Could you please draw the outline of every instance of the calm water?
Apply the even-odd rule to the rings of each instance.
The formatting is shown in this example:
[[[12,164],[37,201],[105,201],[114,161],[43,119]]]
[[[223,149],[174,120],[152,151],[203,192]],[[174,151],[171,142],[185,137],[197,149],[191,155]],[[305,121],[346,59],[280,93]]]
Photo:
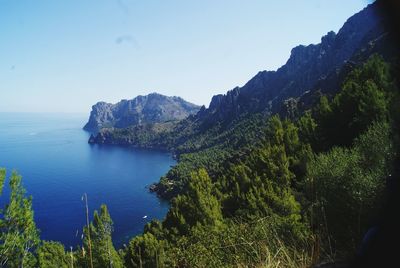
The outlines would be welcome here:
[[[103,203],[107,204],[114,223],[114,232],[113,237],[115,244],[119,247],[134,235],[142,232],[145,223],[155,218],[162,219],[168,210],[168,204],[159,200],[155,195],[149,193],[145,187],[159,179],[175,162],[168,153],[109,146],[88,145],[88,134],[81,129],[87,119],[86,115],[34,114],[10,114],[0,113],[0,167],[5,167],[9,176],[12,169],[16,169],[23,177],[23,183],[29,195],[33,195],[33,205],[37,226],[41,231],[41,239],[61,241],[66,247],[75,246],[81,242],[81,233],[82,227],[85,223],[85,210],[82,196],[85,191],[88,195],[90,214]],[[7,189],[0,198],[0,206],[9,198]]]

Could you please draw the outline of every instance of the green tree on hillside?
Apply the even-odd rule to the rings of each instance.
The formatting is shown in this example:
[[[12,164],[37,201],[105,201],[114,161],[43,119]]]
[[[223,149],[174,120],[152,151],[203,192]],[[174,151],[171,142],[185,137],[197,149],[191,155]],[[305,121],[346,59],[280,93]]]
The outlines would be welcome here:
[[[109,213],[106,205],[102,205],[100,209],[100,213],[97,211],[94,212],[93,220],[90,224],[90,233],[93,262],[94,267],[123,267],[123,264],[121,258],[115,249],[112,242],[113,223]],[[84,250],[88,251],[89,246],[88,233],[88,229],[86,226],[84,229],[83,252]],[[84,263],[88,263],[89,254],[81,252],[81,256],[87,261],[82,260],[79,262]]]
[[[296,221],[299,217],[300,207],[294,197],[290,187],[294,175],[290,170],[291,156],[288,156],[287,151],[295,152],[299,144],[297,129],[293,124],[288,121],[282,122],[278,116],[273,116],[269,121],[266,137],[264,144],[242,159],[239,163],[231,164],[223,174],[219,184],[220,191],[224,192],[223,205],[225,213],[230,216],[239,216],[248,218],[277,215],[284,217],[289,217]]]
[[[134,238],[130,241],[128,246],[125,250],[124,262],[126,267],[146,267],[150,268],[155,267],[164,267],[165,257],[164,249],[166,245],[165,241],[158,240],[153,234],[149,233],[144,234]]]
[[[342,89],[333,99],[330,104],[325,96],[322,97],[319,105],[316,109],[316,116],[320,126],[321,141],[322,147],[328,148],[333,145],[350,146],[353,140],[368,128],[373,121],[389,120],[392,102],[397,99],[392,76],[391,75],[389,66],[379,55],[373,55],[359,68],[354,69],[345,80],[343,84]]]
[[[69,268],[74,260],[74,258],[70,253],[66,253],[64,247],[61,243],[57,242],[49,241],[43,241],[39,247],[37,251],[38,263],[38,267],[45,268],[51,268],[55,267],[62,268]]]
[[[13,172],[9,180],[10,194],[9,202],[5,207],[0,214],[0,265],[8,267],[34,267],[36,260],[34,253],[39,243],[39,232],[34,221],[34,214],[32,208],[32,201],[31,197],[26,197],[22,182],[22,177],[15,172]],[[0,190],[2,189],[5,179],[5,172],[3,169],[0,173]]]
[[[307,176],[309,185],[311,199],[314,199],[314,212],[312,221],[314,225],[322,227],[324,232],[336,243],[335,247],[344,250],[353,250],[370,223],[371,218],[380,206],[385,186],[385,178],[390,174],[393,157],[393,147],[391,142],[389,125],[384,122],[376,122],[362,135],[356,139],[354,146],[350,148],[335,147],[331,151],[319,155],[310,163]]]
[[[210,178],[205,169],[200,169],[200,170],[191,174],[191,179],[188,185],[188,188],[185,194],[177,196],[172,202],[170,209],[163,224],[165,228],[171,229],[175,229],[182,234],[188,234],[191,228],[197,225],[214,226],[216,227],[220,225],[222,221],[221,205],[213,192],[213,185]]]

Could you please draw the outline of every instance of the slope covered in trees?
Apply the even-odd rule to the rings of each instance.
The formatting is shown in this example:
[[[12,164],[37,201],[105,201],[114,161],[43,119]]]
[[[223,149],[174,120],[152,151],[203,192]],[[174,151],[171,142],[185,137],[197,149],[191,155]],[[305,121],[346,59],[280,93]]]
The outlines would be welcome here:
[[[112,219],[106,207],[101,207],[100,212],[95,212],[92,223],[84,228],[83,244],[69,253],[59,243],[39,241],[39,233],[34,224],[30,198],[25,197],[20,177],[13,172],[9,180],[11,192],[8,204],[1,212],[0,262],[9,267],[31,266],[50,267],[57,262],[60,266],[89,267],[129,267],[233,267],[242,266],[305,267],[329,260],[346,260],[355,254],[360,245],[365,248],[364,235],[367,231],[382,228],[375,220],[379,219],[378,213],[393,186],[398,184],[398,177],[394,175],[394,160],[399,149],[398,137],[399,117],[399,91],[393,74],[397,70],[377,55],[372,55],[366,62],[349,72],[336,94],[321,95],[317,102],[306,109],[300,109],[292,116],[283,117],[279,115],[268,117],[259,114],[239,119],[235,127],[230,128],[229,133],[217,134],[212,138],[206,139],[210,146],[202,150],[181,155],[181,164],[169,171],[174,176],[179,177],[180,192],[165,188],[173,193],[169,212],[163,222],[155,221],[147,224],[142,235],[133,238],[124,248],[116,251],[112,244]],[[5,182],[5,170],[0,170],[0,190]]]
[[[10,193],[8,202],[0,212],[0,266],[11,267],[260,267],[306,267],[330,260],[348,260],[355,255],[366,260],[379,252],[386,258],[379,259],[379,266],[383,267],[396,256],[396,247],[383,243],[382,236],[398,242],[398,196],[399,174],[395,172],[399,149],[399,89],[396,79],[398,70],[398,52],[390,32],[383,26],[386,22],[375,16],[379,1],[350,19],[337,35],[330,33],[317,45],[295,48],[287,65],[275,72],[261,72],[244,86],[213,98],[209,108],[202,108],[198,114],[176,123],[162,123],[105,132],[101,134],[104,141],[170,149],[177,153],[180,162],[161,179],[155,188],[158,194],[171,200],[171,208],[163,221],[153,221],[145,226],[143,234],[132,238],[124,248],[116,250],[112,244],[113,223],[106,206],[94,213],[93,221],[84,227],[82,245],[67,250],[60,243],[41,240],[34,221],[31,198],[26,196],[19,175],[13,172],[8,179]],[[0,195],[6,182],[6,172],[0,169]],[[365,262],[361,267],[377,265],[373,262]]]
[[[243,86],[213,97],[208,108],[202,107],[198,113],[178,122],[127,128],[106,130],[98,134],[94,141],[100,144],[119,144],[150,148],[160,148],[170,150],[177,156],[179,163],[155,184],[152,188],[159,196],[170,199],[185,190],[191,172],[203,167],[213,176],[217,172],[216,168],[236,152],[244,152],[262,139],[268,118],[274,114],[278,114],[283,118],[295,119],[306,111],[317,105],[321,96],[333,97],[341,87],[345,77],[369,58],[372,54],[377,53],[390,63],[396,63],[399,51],[395,44],[393,34],[386,26],[388,19],[381,15],[382,3],[377,1],[351,17],[347,20],[337,34],[330,32],[322,38],[319,44],[295,47],[286,63],[276,71],[261,71]],[[351,126],[351,130],[357,127],[360,122]],[[381,96],[376,96],[378,102]],[[338,122],[342,119],[337,117]]]

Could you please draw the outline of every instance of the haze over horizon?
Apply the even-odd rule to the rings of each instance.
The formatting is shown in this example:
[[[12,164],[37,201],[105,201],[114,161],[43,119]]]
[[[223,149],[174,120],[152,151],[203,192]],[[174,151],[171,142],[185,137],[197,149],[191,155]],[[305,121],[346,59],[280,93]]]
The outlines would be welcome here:
[[[0,98],[2,102],[0,112],[72,112],[87,113],[97,101],[115,102],[154,92],[170,96],[176,95],[196,104],[207,106],[213,95],[223,93],[237,86],[241,86],[258,72],[264,70],[276,70],[289,59],[291,49],[300,44],[319,43],[321,37],[331,30],[337,32],[348,18],[372,2],[367,0],[347,1],[328,1],[318,0],[295,2],[288,0],[272,2],[259,0],[249,1],[245,5],[240,1],[217,1],[186,2],[175,0],[167,3],[160,0],[143,2],[131,0],[71,1],[24,1],[1,0],[0,5],[0,58]]]

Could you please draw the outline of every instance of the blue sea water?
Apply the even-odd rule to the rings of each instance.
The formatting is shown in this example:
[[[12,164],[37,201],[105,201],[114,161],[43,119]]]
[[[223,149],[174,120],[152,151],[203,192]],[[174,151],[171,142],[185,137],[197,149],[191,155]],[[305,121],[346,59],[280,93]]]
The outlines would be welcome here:
[[[118,248],[128,242],[131,237],[142,232],[144,225],[152,219],[163,219],[168,209],[168,203],[161,201],[145,187],[158,180],[175,163],[170,154],[163,152],[111,146],[88,145],[87,141],[89,134],[81,129],[87,119],[86,115],[68,114],[36,114],[14,113],[0,113],[0,167],[5,167],[9,176],[12,170],[16,170],[23,176],[23,182],[28,195],[32,195],[36,223],[41,232],[41,239],[59,241],[67,247],[76,246],[81,243],[82,228],[85,223],[85,205],[82,199],[83,194],[87,192],[90,215],[103,203],[107,205],[114,223],[113,241]],[[6,188],[0,199],[1,208],[7,202],[9,193]]]

